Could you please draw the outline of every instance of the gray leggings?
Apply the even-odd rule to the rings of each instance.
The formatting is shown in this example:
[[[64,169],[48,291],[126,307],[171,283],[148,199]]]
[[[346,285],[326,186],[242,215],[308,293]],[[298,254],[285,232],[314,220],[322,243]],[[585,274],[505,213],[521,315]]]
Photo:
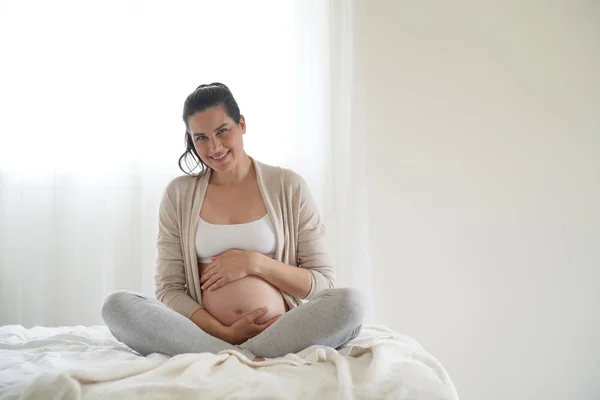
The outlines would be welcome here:
[[[251,360],[256,356],[273,358],[299,352],[312,345],[321,345],[338,348],[359,334],[363,321],[365,305],[363,296],[359,291],[349,288],[324,289],[314,299],[287,312],[268,328],[258,335],[237,346],[210,335],[202,330],[193,322],[152,297],[128,291],[118,291],[109,295],[102,308],[102,317],[115,338],[144,356],[156,352],[173,356],[184,353],[200,353],[204,352],[217,353],[223,350],[232,349],[242,353]]]

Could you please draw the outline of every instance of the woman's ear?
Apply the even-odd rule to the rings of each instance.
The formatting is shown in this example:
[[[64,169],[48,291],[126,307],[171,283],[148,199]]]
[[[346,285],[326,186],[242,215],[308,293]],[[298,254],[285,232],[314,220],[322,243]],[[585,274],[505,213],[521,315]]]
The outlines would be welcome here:
[[[246,123],[245,119],[243,115],[240,115],[240,119],[238,124],[241,130],[242,130],[242,134],[245,134],[246,132]]]

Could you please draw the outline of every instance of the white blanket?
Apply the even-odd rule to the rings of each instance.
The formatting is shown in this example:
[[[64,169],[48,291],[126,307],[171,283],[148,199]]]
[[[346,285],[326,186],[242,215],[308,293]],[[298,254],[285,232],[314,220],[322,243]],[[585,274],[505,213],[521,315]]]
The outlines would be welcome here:
[[[339,351],[321,346],[313,346],[300,353],[262,362],[250,362],[237,352],[229,351],[218,354],[187,354],[171,357],[156,354],[145,357],[139,356],[117,341],[104,326],[85,327],[81,326],[56,328],[38,327],[26,329],[18,325],[0,326],[0,399],[133,399],[138,398],[171,399],[255,398],[268,399],[412,399],[416,400],[459,399],[454,386],[443,366],[413,339],[399,335],[383,326],[370,325],[365,327],[360,336]]]

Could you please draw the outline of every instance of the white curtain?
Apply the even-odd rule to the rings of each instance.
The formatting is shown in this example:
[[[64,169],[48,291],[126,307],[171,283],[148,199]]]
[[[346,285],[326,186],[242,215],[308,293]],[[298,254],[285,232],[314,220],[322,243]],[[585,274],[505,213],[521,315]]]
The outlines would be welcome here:
[[[360,125],[356,126],[351,65],[351,40],[344,36],[352,15],[350,1],[194,1],[148,2],[121,0],[96,2],[64,1],[0,1],[0,48],[2,52],[0,84],[0,325],[17,323],[25,325],[88,325],[102,323],[99,312],[104,297],[113,290],[123,288],[153,294],[158,202],[168,181],[181,173],[175,164],[183,149],[184,126],[180,116],[184,99],[198,84],[219,81],[229,85],[247,121],[246,152],[262,161],[291,168],[306,177],[327,224],[340,284],[358,287],[370,297],[370,291],[364,169],[357,149]]]
[[[336,262],[338,283],[342,286],[350,286],[360,289],[365,295],[368,309],[367,322],[371,322],[373,314],[370,246],[369,243],[367,162],[366,143],[367,132],[364,125],[361,89],[355,84],[354,73],[355,55],[353,51],[354,45],[354,0],[331,0],[330,27],[329,42],[331,46],[329,51],[330,67],[330,107],[331,119],[328,148],[330,153],[326,159],[327,180],[325,209],[330,241],[329,246]]]

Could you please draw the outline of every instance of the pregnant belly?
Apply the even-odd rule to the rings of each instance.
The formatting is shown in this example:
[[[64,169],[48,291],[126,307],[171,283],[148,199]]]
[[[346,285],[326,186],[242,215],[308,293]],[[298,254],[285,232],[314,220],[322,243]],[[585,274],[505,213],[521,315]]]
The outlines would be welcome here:
[[[253,275],[251,275],[227,284],[213,291],[202,290],[202,301],[204,309],[208,312],[221,323],[226,326],[230,326],[237,321],[244,315],[259,308],[267,307],[268,311],[264,316],[257,320],[258,323],[263,323],[278,315],[286,312],[286,305],[281,293],[277,288],[261,278]]]

